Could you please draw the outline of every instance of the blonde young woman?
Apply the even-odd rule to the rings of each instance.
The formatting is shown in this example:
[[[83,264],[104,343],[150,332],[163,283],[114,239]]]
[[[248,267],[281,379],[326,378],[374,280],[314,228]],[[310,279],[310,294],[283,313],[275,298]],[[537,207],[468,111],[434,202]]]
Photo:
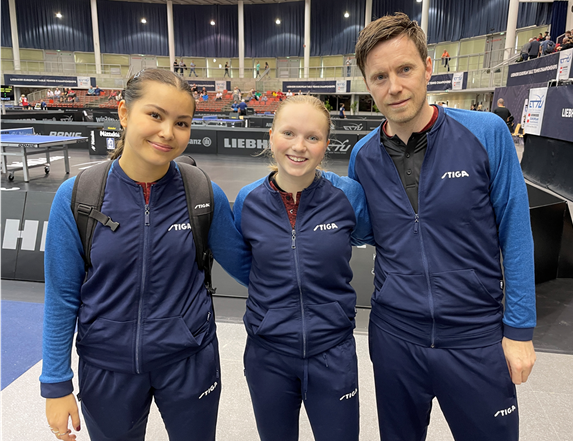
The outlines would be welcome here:
[[[270,135],[270,146],[276,165],[270,175],[247,186],[241,190],[234,204],[235,223],[253,253],[246,313],[244,317],[248,338],[244,356],[245,370],[260,436],[263,441],[275,440],[288,441],[298,440],[300,406],[304,403],[316,440],[341,441],[358,440],[359,420],[357,363],[354,337],[356,294],[350,284],[352,273],[349,263],[353,244],[362,243],[370,239],[370,224],[362,188],[355,182],[321,170],[319,166],[327,150],[331,122],[329,114],[322,102],[312,96],[294,96],[284,101],[277,109]]]

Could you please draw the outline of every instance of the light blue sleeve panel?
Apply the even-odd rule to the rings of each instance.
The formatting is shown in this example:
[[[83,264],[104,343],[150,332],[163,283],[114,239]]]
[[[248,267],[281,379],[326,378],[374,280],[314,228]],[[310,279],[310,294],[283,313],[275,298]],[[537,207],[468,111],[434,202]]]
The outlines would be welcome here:
[[[531,229],[528,197],[525,182],[511,135],[505,123],[496,114],[469,111],[447,108],[446,113],[470,130],[480,141],[486,150],[489,159],[490,173],[490,199],[495,213],[503,261],[505,281],[505,295],[504,334],[507,338],[524,341],[531,340],[536,321],[533,242]]]
[[[363,188],[358,182],[348,177],[341,177],[332,172],[323,171],[322,176],[333,184],[337,188],[343,191],[353,208],[356,216],[356,225],[351,236],[351,242],[353,246],[357,246],[366,244],[375,245],[367,204]]]
[[[228,199],[222,189],[217,184],[212,183],[214,198],[214,213],[213,218],[209,232],[209,246],[213,253],[214,257],[227,273],[244,286],[248,286],[249,275],[251,264],[251,255],[250,250],[236,226]]]
[[[52,203],[47,230],[44,259],[45,263],[45,303],[43,329],[43,364],[40,379],[42,397],[55,398],[67,395],[73,391],[71,361],[71,349],[80,301],[80,291],[85,275],[83,248],[71,207],[72,190],[75,178],[71,178],[63,183],[58,190]]]

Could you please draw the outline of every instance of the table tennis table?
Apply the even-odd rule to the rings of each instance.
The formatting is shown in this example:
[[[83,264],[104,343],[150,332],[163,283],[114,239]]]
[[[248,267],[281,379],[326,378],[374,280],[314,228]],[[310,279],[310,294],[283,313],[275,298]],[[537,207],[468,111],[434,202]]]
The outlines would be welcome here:
[[[36,135],[33,128],[17,128],[12,129],[4,129],[0,131],[0,140],[2,163],[2,173],[7,173],[10,181],[14,180],[14,171],[23,170],[24,182],[29,182],[29,168],[38,167],[43,167],[46,174],[50,172],[50,153],[56,151],[64,151],[64,157],[66,174],[70,173],[68,149],[68,145],[87,141],[87,137],[70,137],[56,136]],[[28,155],[46,154],[46,163],[28,165]],[[7,166],[7,156],[17,156],[21,158],[22,162],[22,166]],[[11,148],[19,151],[8,151]]]

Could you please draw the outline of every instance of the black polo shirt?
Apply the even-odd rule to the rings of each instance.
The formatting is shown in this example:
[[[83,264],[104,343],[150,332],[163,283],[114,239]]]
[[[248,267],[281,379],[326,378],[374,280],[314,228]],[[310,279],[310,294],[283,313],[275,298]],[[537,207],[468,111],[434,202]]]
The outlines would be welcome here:
[[[429,123],[419,132],[412,133],[406,145],[397,135],[390,137],[386,132],[387,120],[382,124],[381,133],[381,142],[392,159],[395,165],[410,201],[415,212],[418,213],[418,190],[420,173],[424,159],[427,146],[427,133],[438,118],[438,109],[434,105],[434,113]]]

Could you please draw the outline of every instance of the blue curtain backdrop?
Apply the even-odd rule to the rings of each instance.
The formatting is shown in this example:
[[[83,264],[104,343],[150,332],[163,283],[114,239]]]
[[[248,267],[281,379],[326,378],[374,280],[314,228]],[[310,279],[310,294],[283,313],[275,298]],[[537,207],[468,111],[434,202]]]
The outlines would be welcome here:
[[[356,43],[359,33],[364,28],[365,8],[365,1],[361,0],[357,1],[351,0],[316,0],[311,2],[311,56],[319,56],[354,53]],[[348,18],[343,17],[346,11],[350,14]]]
[[[177,57],[184,56],[207,57],[238,57],[237,37],[238,33],[238,11],[236,6],[201,6],[179,5],[173,5],[175,50]],[[211,20],[215,20],[215,27],[210,24]]]
[[[86,0],[16,0],[16,7],[20,47],[72,51],[93,51],[90,1]],[[168,55],[167,17],[165,4],[157,4],[98,0],[101,51],[105,53]],[[195,56],[238,57],[237,26],[237,6],[200,6],[174,5],[176,56]],[[304,56],[304,1],[262,5],[245,5],[245,56],[250,57],[283,56]],[[509,0],[432,0],[429,14],[428,43],[455,40],[506,31]],[[313,0],[311,8],[311,56],[320,56],[353,53],[356,41],[364,23],[365,0]],[[557,1],[553,3],[521,3],[519,7],[518,28],[552,24],[554,37],[564,25],[567,1]],[[413,19],[420,21],[421,5],[413,0],[373,0],[373,19],[397,11],[405,12]],[[8,0],[1,0],[1,43],[5,48],[12,45],[10,30]],[[62,20],[55,17],[55,12],[62,12]],[[212,17],[216,22],[216,27],[208,24]],[[281,25],[277,26],[274,21],[280,16]],[[139,23],[142,17],[147,18],[147,24]],[[343,17],[345,12],[351,15],[347,18]]]
[[[90,5],[89,0],[52,0],[44,2],[37,0],[16,0],[16,9],[20,48],[30,48],[54,50],[94,52]],[[58,11],[63,15],[59,20],[55,15]]]
[[[520,3],[517,28],[521,28],[531,26],[541,26],[551,24],[551,14],[554,3],[538,3]],[[556,2],[560,4],[564,2]]]
[[[552,10],[550,22],[551,26],[551,36],[553,41],[556,41],[556,38],[561,35],[566,31],[566,23],[568,3],[567,1],[555,1],[552,6]]]
[[[298,1],[279,4],[248,4],[244,6],[245,28],[245,57],[267,57],[288,56],[299,57],[304,55],[304,1]],[[276,25],[277,18],[281,20],[280,24]]]
[[[97,0],[101,53],[135,54],[168,55],[167,9],[165,4],[158,4]],[[144,24],[140,22],[143,17],[148,21]]]
[[[387,15],[392,15],[396,12],[402,12],[409,16],[411,20],[416,20],[419,24],[421,19],[422,3],[418,3],[414,0],[410,1],[410,0],[405,1],[401,0],[373,0],[372,9],[372,21]]]
[[[0,8],[1,18],[0,27],[1,25],[1,43],[0,43],[2,47],[12,47],[11,30],[9,12],[9,5],[8,0],[1,0]]]

